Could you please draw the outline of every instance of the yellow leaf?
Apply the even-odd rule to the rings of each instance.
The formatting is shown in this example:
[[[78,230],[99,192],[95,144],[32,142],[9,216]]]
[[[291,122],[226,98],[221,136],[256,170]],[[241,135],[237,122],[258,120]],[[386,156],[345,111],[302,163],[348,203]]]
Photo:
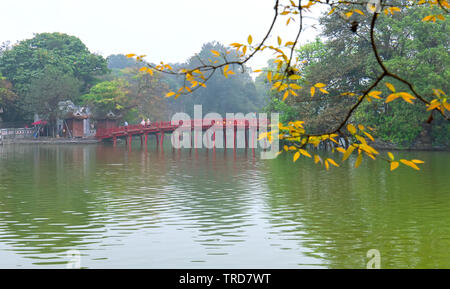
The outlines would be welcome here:
[[[355,163],[355,168],[358,168],[362,161],[362,154],[359,154]]]
[[[353,146],[349,146],[347,150],[344,154],[342,160],[343,161],[345,161],[352,153],[356,147],[352,145]]]
[[[425,17],[421,20],[425,22],[426,21],[430,21],[433,17],[433,15],[429,15]]]
[[[278,81],[274,83],[272,87],[272,89],[275,89],[281,86],[281,81]]]
[[[342,153],[345,153],[347,151],[343,148],[341,147],[337,147],[339,148],[336,148],[336,150]]]
[[[374,149],[374,148],[370,146],[365,143],[365,144],[360,145],[360,147],[365,149],[367,151],[372,154],[374,154],[378,155],[380,153]]]
[[[364,14],[361,10],[357,9],[355,9],[353,10],[361,15],[365,15]]]
[[[389,159],[390,158],[393,162],[394,159],[394,155],[390,152],[388,152]]]
[[[220,53],[219,52],[215,50],[211,50],[211,51],[214,55],[215,57],[219,57],[220,55]]]
[[[293,83],[292,83],[288,85],[293,89],[297,89],[297,90],[302,88],[298,85]]]
[[[126,57],[129,58],[136,56],[136,54],[127,54]]]
[[[314,156],[314,161],[316,164],[320,161],[321,162],[322,161],[320,157],[321,156],[315,155]]]
[[[396,93],[392,93],[394,94],[391,94],[386,98],[385,103],[388,103],[398,98],[400,95]]]
[[[301,79],[301,76],[300,75],[296,75],[294,74],[288,77],[290,78],[288,79],[292,80],[296,80]]]
[[[267,74],[267,78],[270,83],[272,80],[272,73],[270,70]]]
[[[282,40],[278,35],[277,39],[278,41],[278,45],[281,46]]]
[[[414,163],[419,164],[424,163],[424,161],[415,159],[412,159],[414,160],[410,160]]]
[[[282,102],[283,101],[289,96],[289,92],[290,91],[286,90],[283,96]]]
[[[406,165],[417,170],[420,170],[420,168],[416,166],[416,164],[410,161],[403,159],[402,159],[399,161]]]
[[[396,92],[395,88],[391,83],[387,82],[386,85],[392,92]]]
[[[399,95],[407,102],[413,104],[412,100],[416,98],[410,94],[406,92],[399,92],[398,95]]]
[[[315,93],[315,88],[313,85],[311,88],[311,97],[313,97]]]
[[[311,156],[307,151],[303,149],[299,149],[300,153],[305,156],[311,158]]]
[[[288,88],[288,85],[286,84],[281,84],[278,89],[279,93],[280,92]]]
[[[390,165],[390,170],[392,171],[396,169],[399,165],[399,162],[393,161],[395,162],[391,162]]]
[[[149,68],[146,67],[143,67],[139,69],[140,72],[145,71]]]
[[[166,97],[170,97],[176,94],[174,93],[176,92],[168,92],[166,95]]]
[[[366,145],[367,144],[365,138],[358,135],[355,135],[355,136],[357,139],[358,140],[363,144]]]
[[[450,103],[449,103],[445,101],[443,104],[444,108],[449,111],[450,111]]]
[[[327,160],[325,160],[325,165],[327,171],[329,168],[329,164]]]
[[[440,104],[441,106],[440,102],[437,101],[433,102],[432,100],[431,105],[428,106],[427,111],[428,111],[438,108],[439,110]]]
[[[368,95],[373,98],[380,99],[380,94],[383,92],[379,91],[371,91]]]
[[[339,166],[333,159],[329,158],[326,160],[333,165],[337,167],[339,167]]]
[[[368,137],[370,137],[368,138],[372,141],[375,141],[373,137],[371,137],[373,136],[366,132],[363,133]]]
[[[253,36],[249,35],[247,41],[248,39],[248,44],[251,45],[252,43],[252,37]]]
[[[319,88],[319,90],[323,93],[328,94],[329,92],[322,88]]]
[[[316,83],[314,86],[318,88],[322,88],[326,86],[326,84],[322,83]]]
[[[362,131],[364,130],[364,126],[362,124],[358,124],[358,128]]]
[[[412,104],[413,104],[413,101],[409,98],[407,98],[403,97],[403,99],[404,101],[409,103]]]
[[[297,160],[300,156],[300,152],[297,151],[294,155],[293,160],[295,163]]]
[[[351,134],[355,134],[356,133],[356,129],[352,124],[348,124],[347,128],[348,130]]]

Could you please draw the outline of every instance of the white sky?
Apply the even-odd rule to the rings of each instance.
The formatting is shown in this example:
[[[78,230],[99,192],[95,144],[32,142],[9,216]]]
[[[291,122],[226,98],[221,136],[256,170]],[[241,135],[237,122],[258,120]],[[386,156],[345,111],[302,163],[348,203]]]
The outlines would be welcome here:
[[[261,40],[268,28],[273,16],[274,0],[2,0],[0,8],[0,43],[8,40],[12,43],[33,37],[33,33],[52,32],[61,32],[79,37],[91,51],[106,56],[111,54],[126,53],[147,54],[146,60],[152,62],[163,61],[167,63],[182,62],[200,50],[202,44],[215,40],[227,45],[233,42],[246,43],[247,35],[252,34],[255,43]],[[288,18],[283,18],[274,35],[280,35],[284,42],[294,39],[294,24],[286,28],[285,22]],[[249,64],[254,69],[263,68],[270,56],[266,54],[254,59]],[[302,43],[313,39],[318,32],[310,27],[303,34]]]

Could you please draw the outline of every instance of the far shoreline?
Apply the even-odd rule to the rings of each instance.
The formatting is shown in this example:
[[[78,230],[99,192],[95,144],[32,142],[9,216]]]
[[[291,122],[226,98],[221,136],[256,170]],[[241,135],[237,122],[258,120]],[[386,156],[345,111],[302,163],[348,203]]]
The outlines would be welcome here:
[[[64,138],[41,138],[39,139],[15,139],[3,140],[0,144],[6,145],[25,144],[54,144],[58,145],[69,144],[96,144],[101,143],[101,140],[99,140],[95,138],[74,138],[70,139]]]

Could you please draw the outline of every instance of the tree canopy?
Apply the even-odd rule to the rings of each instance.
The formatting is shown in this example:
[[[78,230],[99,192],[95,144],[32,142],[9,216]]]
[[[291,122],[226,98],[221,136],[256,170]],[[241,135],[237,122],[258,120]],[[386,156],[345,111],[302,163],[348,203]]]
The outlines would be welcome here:
[[[298,57],[303,60],[299,85],[304,86],[320,82],[328,83],[326,94],[318,90],[313,97],[303,94],[285,99],[287,103],[296,110],[297,114],[290,114],[290,119],[303,118],[307,130],[314,132],[324,131],[338,121],[340,116],[344,115],[355,101],[355,95],[342,96],[339,92],[362,90],[367,83],[376,80],[378,65],[374,55],[370,53],[371,47],[367,39],[356,34],[349,29],[342,30],[345,20],[334,14],[325,14],[320,19],[323,29],[324,41],[320,39],[302,46],[296,52]],[[403,14],[397,14],[394,19],[390,17],[381,17],[374,33],[380,41],[378,50],[388,68],[399,75],[406,76],[414,83],[417,92],[430,102],[433,98],[428,92],[433,92],[433,87],[440,87],[444,91],[448,90],[449,61],[447,36],[450,32],[447,22],[439,23],[438,29],[434,29],[434,23],[421,22],[417,23],[416,19],[432,12],[429,8],[416,6],[405,10]],[[376,136],[381,140],[407,147],[416,142],[421,133],[433,133],[432,142],[437,145],[445,145],[450,139],[448,123],[443,117],[437,117],[429,126],[423,127],[430,117],[430,113],[426,107],[411,104],[404,101],[394,101],[387,103],[382,98],[368,97],[368,101],[361,104],[349,120],[376,128]],[[362,18],[358,26],[359,33],[368,31],[370,24]],[[402,83],[392,79],[392,84],[396,87],[402,87]],[[273,90],[274,97],[281,99],[283,94]],[[389,92],[388,87],[382,87],[383,94]],[[266,75],[261,75],[260,80],[265,80]],[[389,45],[394,41],[396,45]]]
[[[5,78],[0,74],[0,114],[4,117],[8,118],[9,113],[10,114],[14,114],[14,111],[9,111],[15,109],[14,104],[17,99],[17,95],[13,90],[13,88],[12,83]]]
[[[32,38],[22,41],[3,53],[0,58],[0,70],[4,76],[12,82],[16,88],[22,91],[27,89],[27,85],[36,74],[45,69],[46,66],[51,65],[57,66],[63,73],[71,74],[76,78],[82,82],[85,89],[93,85],[95,81],[95,76],[102,75],[107,72],[107,64],[105,59],[101,55],[92,54],[84,44],[76,37],[61,33],[43,33],[37,34]]]
[[[79,96],[80,92],[81,82],[71,75],[63,73],[56,67],[50,65],[46,67],[38,74],[32,80],[27,91],[27,96],[23,102],[23,108],[31,114],[36,113],[43,119],[48,120],[54,129],[59,114],[58,105],[60,101],[74,100]]]
[[[80,92],[86,92],[90,87],[96,83],[98,76],[103,75],[108,71],[105,59],[101,55],[92,54],[84,44],[76,37],[60,33],[43,33],[36,34],[33,38],[21,41],[17,44],[10,47],[3,48],[0,57],[0,72],[6,79],[12,83],[15,93],[19,96],[16,107],[29,107],[26,104],[31,102],[26,98],[35,94],[29,92],[32,88],[32,83],[36,84],[36,79],[42,76],[45,72],[57,69],[60,73],[72,77],[80,82]],[[17,110],[20,115],[10,116],[12,118],[20,118],[31,119],[32,117],[27,109],[23,110]]]
[[[92,108],[96,118],[103,118],[110,112],[122,117],[130,122],[139,122],[143,118],[153,120],[151,121],[166,119],[168,110],[167,105],[167,100],[162,97],[168,90],[167,85],[157,76],[151,77],[145,73],[139,72],[139,68],[133,64],[122,69],[113,68],[111,74],[105,76],[103,81],[91,88],[89,92],[81,97],[82,103]]]

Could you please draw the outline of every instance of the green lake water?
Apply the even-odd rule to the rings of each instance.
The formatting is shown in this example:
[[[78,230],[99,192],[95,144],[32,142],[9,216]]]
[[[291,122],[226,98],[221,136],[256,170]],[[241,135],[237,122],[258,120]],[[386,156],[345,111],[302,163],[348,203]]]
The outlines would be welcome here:
[[[239,150],[234,154],[232,150],[198,151],[164,149],[164,153],[149,146],[146,151],[137,144],[131,150],[119,145],[116,149],[109,145],[0,145],[0,268],[64,268],[71,259],[67,252],[73,249],[80,253],[79,262],[82,268],[366,268],[368,250],[375,249],[380,252],[381,268],[450,268],[450,152],[399,152],[400,157],[422,159],[421,172],[402,166],[392,173],[385,161],[365,159],[359,169],[351,168],[354,158],[341,167],[327,170],[302,157],[294,164],[291,156],[280,155],[276,160],[260,160],[258,152]]]

